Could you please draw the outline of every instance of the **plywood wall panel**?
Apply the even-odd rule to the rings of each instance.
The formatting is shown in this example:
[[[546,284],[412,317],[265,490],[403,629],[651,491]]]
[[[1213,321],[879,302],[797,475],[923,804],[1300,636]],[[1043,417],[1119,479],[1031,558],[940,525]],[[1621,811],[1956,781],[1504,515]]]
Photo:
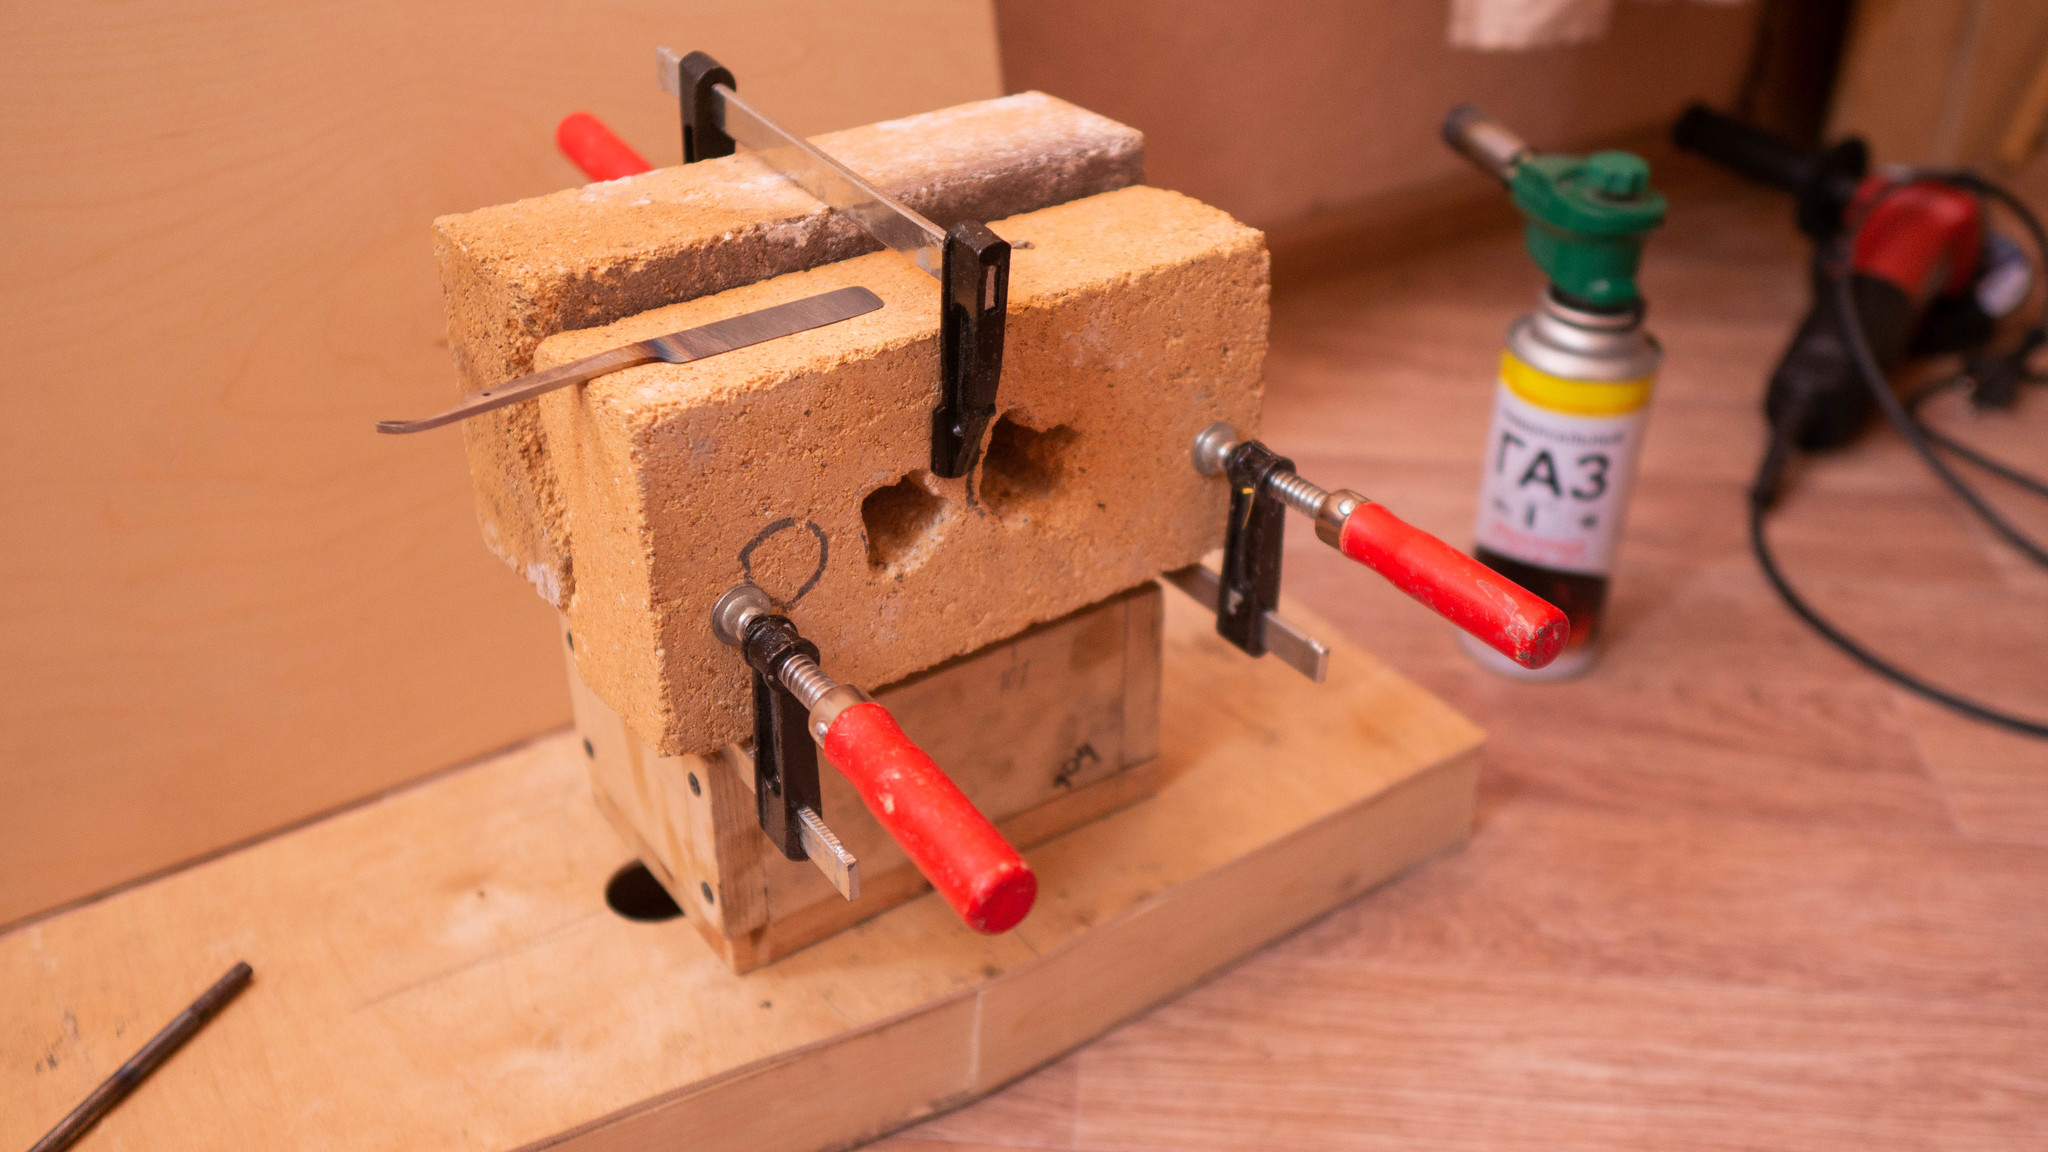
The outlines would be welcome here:
[[[432,217],[581,183],[551,147],[554,121],[580,107],[604,117],[657,164],[677,160],[675,106],[653,87],[653,45],[705,46],[733,65],[747,91],[803,132],[825,131],[997,94],[993,20],[987,5],[950,0],[556,5],[527,1],[236,3],[10,5],[0,15],[0,221],[0,396],[0,925],[162,869],[566,722],[569,709],[548,609],[479,542],[459,432],[396,441],[370,432],[373,419],[432,411],[453,391],[429,230]]]

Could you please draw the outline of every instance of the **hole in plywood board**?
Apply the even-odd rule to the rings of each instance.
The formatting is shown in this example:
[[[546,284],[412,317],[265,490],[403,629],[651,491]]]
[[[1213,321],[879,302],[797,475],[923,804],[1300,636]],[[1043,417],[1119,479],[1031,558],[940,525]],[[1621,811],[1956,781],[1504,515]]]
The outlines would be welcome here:
[[[937,538],[947,508],[944,498],[927,490],[921,482],[924,473],[914,472],[894,484],[877,489],[862,499],[861,516],[866,535],[869,563],[873,568],[901,572],[921,561]]]
[[[1028,516],[1035,507],[1042,504],[1071,479],[1073,447],[1079,435],[1069,426],[1059,425],[1043,430],[1034,429],[1005,414],[997,420],[983,462],[979,492],[982,500],[998,517]]]
[[[605,887],[605,901],[612,911],[627,919],[640,922],[659,922],[681,917],[683,910],[644,864],[636,860],[619,869]]]

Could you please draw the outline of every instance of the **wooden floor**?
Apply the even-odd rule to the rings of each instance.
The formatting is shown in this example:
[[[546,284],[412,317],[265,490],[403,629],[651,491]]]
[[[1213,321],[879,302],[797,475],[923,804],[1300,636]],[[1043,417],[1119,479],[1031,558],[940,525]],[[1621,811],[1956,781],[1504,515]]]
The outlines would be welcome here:
[[[1691,173],[1645,278],[1668,357],[1619,572],[1609,659],[1585,680],[1559,685],[1510,684],[1468,664],[1443,628],[1295,528],[1290,540],[1288,590],[1492,732],[1473,844],[1351,905],[992,1098],[874,1145],[888,1152],[959,1152],[967,1148],[1134,1149],[2015,1149],[2048,1147],[2048,746],[1958,719],[1882,684],[1813,637],[1775,601],[1746,552],[1741,497],[1759,448],[1761,383],[1805,303],[1801,245],[1778,199]],[[1512,235],[1494,235],[1276,296],[1267,439],[1322,483],[1359,488],[1455,541],[1466,542],[1500,330],[1537,289]],[[2048,716],[2048,578],[1990,540],[1890,434],[1874,434],[1861,449],[1805,467],[1773,530],[1793,579],[1856,634],[1951,686]],[[1935,407],[1936,421],[2039,472],[2048,470],[2048,388],[2011,416],[1972,418],[1961,403]],[[1999,501],[2048,535],[2048,513],[2002,490]]]

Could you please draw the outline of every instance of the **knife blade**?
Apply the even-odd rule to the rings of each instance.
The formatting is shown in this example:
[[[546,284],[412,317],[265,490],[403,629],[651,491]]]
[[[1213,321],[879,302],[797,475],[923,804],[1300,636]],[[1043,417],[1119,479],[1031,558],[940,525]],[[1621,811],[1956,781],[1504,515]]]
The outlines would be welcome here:
[[[865,287],[842,288],[624,346],[474,392],[446,411],[423,419],[378,421],[378,433],[408,434],[443,426],[613,372],[652,362],[686,363],[843,321],[884,307],[881,298]]]

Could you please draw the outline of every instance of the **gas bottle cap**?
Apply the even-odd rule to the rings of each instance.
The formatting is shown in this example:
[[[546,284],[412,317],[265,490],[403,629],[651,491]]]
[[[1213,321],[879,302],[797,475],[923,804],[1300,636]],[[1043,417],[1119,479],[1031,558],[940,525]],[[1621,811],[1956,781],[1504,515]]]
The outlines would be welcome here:
[[[1526,218],[1527,249],[1558,290],[1601,310],[1629,304],[1640,296],[1635,277],[1645,235],[1663,221],[1667,200],[1650,184],[1649,164],[1631,153],[1611,151],[1585,156],[1537,153],[1520,161],[1510,183],[1511,196]]]
[[[1587,157],[1584,171],[1602,195],[1612,199],[1636,199],[1648,189],[1650,174],[1649,165],[1641,158],[1631,153],[1619,151],[1602,151]]]
[[[1645,236],[1664,221],[1666,198],[1651,186],[1649,165],[1639,156],[1621,151],[1604,151],[1585,156],[1533,152],[1519,137],[1469,106],[1460,106],[1444,121],[1445,141],[1507,184],[1512,199],[1525,218],[1525,243],[1530,254],[1560,295],[1599,313],[1626,311],[1640,299],[1636,275]]]

